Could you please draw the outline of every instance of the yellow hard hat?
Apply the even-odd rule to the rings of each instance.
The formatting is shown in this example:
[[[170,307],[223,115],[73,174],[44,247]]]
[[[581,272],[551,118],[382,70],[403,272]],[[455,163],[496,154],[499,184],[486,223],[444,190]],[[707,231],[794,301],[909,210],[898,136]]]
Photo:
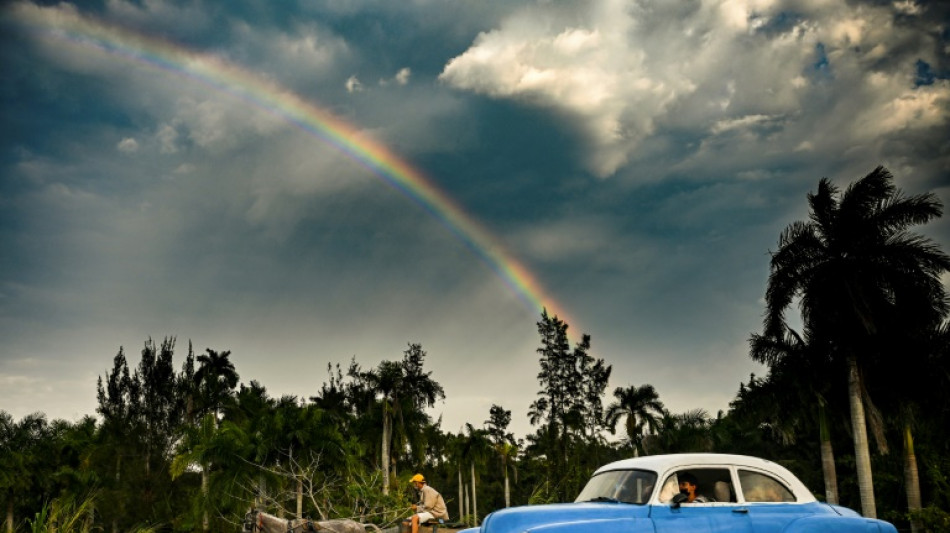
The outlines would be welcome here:
[[[421,474],[416,474],[409,480],[412,482],[425,482],[425,477]]]

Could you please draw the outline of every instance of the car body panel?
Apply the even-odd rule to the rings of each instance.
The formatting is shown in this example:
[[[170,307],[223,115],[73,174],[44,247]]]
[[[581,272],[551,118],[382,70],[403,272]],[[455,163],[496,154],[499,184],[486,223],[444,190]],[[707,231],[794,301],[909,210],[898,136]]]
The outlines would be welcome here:
[[[661,505],[651,506],[651,518],[654,524],[656,533],[701,532],[717,532],[752,533],[750,517],[745,513],[734,512],[735,506],[709,504],[701,507],[685,505],[675,508],[668,505]]]
[[[515,531],[550,531],[552,526],[569,526],[576,531],[588,530],[584,524],[595,524],[599,527],[606,527],[606,523],[612,523],[615,531],[652,531],[653,527],[648,518],[648,506],[617,503],[568,503],[510,508],[495,512],[488,516],[482,526],[482,530]],[[644,528],[638,528],[634,525],[638,521],[644,524]]]
[[[826,532],[896,533],[894,526],[884,521],[865,518],[851,509],[819,502],[796,476],[777,463],[754,457],[724,454],[670,454],[627,459],[606,465],[598,469],[581,495],[594,501],[517,507],[496,511],[487,516],[481,527],[464,530],[459,533],[668,533],[686,531],[693,533],[803,533]],[[623,471],[644,470],[656,473],[655,484],[648,498],[645,492],[634,504],[611,501],[623,489],[605,481],[626,479]],[[678,491],[679,476],[688,474],[697,478],[706,491],[712,490],[720,500],[706,503],[673,503],[672,498]],[[597,479],[603,474],[611,477]]]

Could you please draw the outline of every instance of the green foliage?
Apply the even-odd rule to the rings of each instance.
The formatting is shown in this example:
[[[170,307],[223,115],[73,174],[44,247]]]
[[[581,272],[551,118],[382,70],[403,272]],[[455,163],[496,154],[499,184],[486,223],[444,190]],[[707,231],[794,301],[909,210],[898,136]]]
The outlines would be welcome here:
[[[44,502],[32,519],[26,519],[26,524],[30,533],[88,533],[93,530],[93,517],[97,496],[93,494],[77,500],[71,497],[66,497],[55,499],[50,502]],[[134,533],[151,533],[152,529],[144,528],[135,528]]]
[[[555,503],[559,502],[558,495],[558,491],[552,488],[550,483],[545,480],[533,488],[528,498],[528,505],[539,505]]]
[[[595,453],[589,453],[601,438],[600,431],[604,428],[602,398],[611,373],[611,366],[589,355],[591,340],[589,335],[584,334],[571,351],[567,334],[568,325],[556,316],[549,316],[545,310],[537,325],[542,344],[538,349],[540,369],[538,380],[541,386],[537,399],[530,405],[529,418],[532,425],[540,425],[537,433],[529,438],[532,452],[542,454],[547,458],[547,481],[559,500],[568,502],[580,490],[592,471],[585,460],[600,457]]]
[[[923,531],[930,533],[943,533],[950,532],[950,515],[947,511],[933,506],[929,506],[917,511],[912,511],[906,514],[909,521],[916,521],[923,529]]]
[[[26,519],[31,533],[46,533],[49,529],[48,525],[49,521],[49,503],[44,503],[39,512],[38,511],[33,519]]]

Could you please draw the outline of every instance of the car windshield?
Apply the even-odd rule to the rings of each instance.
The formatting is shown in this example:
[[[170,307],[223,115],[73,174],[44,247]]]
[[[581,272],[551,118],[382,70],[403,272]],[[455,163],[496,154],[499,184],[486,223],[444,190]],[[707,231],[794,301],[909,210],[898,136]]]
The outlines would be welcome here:
[[[656,472],[642,470],[613,470],[600,473],[592,477],[574,502],[603,502],[641,504],[647,503],[653,491],[657,478]]]

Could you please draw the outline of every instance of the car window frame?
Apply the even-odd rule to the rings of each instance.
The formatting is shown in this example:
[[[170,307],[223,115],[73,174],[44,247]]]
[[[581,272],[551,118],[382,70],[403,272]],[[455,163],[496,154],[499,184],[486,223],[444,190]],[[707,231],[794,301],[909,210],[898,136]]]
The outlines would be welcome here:
[[[766,505],[785,504],[785,505],[802,503],[799,499],[795,491],[787,481],[782,477],[773,472],[752,467],[735,465],[734,471],[736,494],[737,500],[743,504]],[[746,499],[746,491],[740,476],[740,470],[742,470],[768,478],[778,483],[793,499],[792,501],[750,501]]]

